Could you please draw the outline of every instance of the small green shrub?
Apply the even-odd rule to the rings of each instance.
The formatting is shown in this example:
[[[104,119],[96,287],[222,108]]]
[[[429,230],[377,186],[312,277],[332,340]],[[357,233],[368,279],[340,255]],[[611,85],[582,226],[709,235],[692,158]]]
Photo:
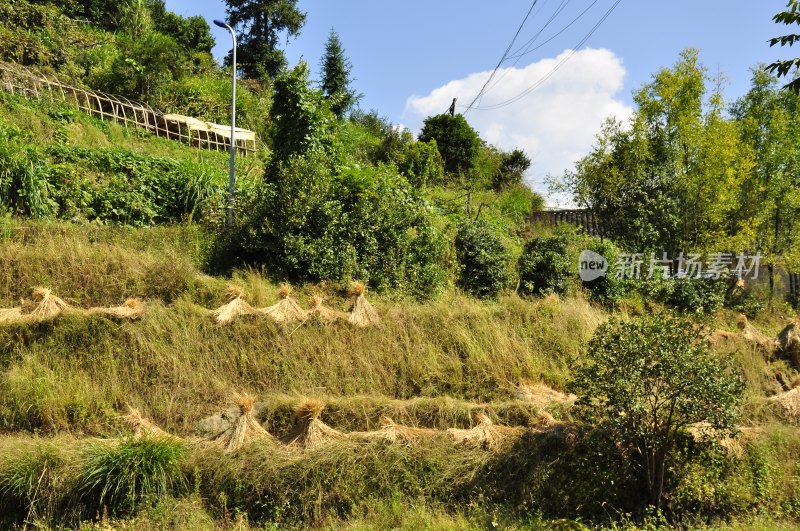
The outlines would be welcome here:
[[[619,251],[615,245],[610,241],[592,237],[586,237],[584,241],[583,249],[592,251],[604,257],[609,265],[609,268],[606,274],[590,282],[583,282],[583,287],[589,291],[591,299],[606,306],[613,306],[623,299],[628,292],[629,282],[617,275],[613,268],[618,259]]]
[[[467,220],[459,224],[455,241],[455,247],[460,266],[460,274],[458,284],[464,291],[479,297],[494,297],[509,286],[511,279],[511,274],[509,270],[510,256],[500,240],[487,223],[481,220]]]
[[[182,443],[173,440],[144,438],[138,440],[128,439],[117,443],[100,443],[90,446],[80,463],[80,469],[77,489],[83,501],[91,508],[98,509],[107,506],[116,514],[131,513],[141,503],[155,501],[162,496],[179,494],[185,491],[187,487],[186,479],[181,469],[181,464],[187,453]]]
[[[712,313],[721,308],[725,301],[725,295],[728,281],[724,278],[718,279],[698,279],[679,278],[671,280],[672,287],[665,301],[670,306],[683,312],[698,313]]]
[[[543,296],[553,293],[563,295],[571,291],[576,276],[577,266],[577,254],[572,244],[574,240],[574,235],[570,233],[562,233],[557,235],[536,238],[527,243],[517,264],[520,281],[520,290],[523,294]]]

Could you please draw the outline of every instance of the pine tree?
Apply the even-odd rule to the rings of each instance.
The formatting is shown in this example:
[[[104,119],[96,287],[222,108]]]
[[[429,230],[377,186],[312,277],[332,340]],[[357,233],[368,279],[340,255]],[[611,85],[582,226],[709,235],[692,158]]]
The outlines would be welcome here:
[[[286,59],[282,50],[278,48],[280,34],[285,31],[288,36],[296,37],[305,22],[306,14],[296,8],[297,0],[226,0],[227,5],[228,23],[236,28],[238,38],[237,65],[247,78],[273,79],[286,67]],[[230,53],[225,63],[230,64]]]
[[[321,61],[322,90],[326,98],[331,99],[331,108],[338,118],[342,118],[346,112],[354,106],[359,97],[351,87],[352,80],[350,76],[352,67],[351,62],[347,58],[340,39],[335,30],[331,29],[325,48],[325,53]]]

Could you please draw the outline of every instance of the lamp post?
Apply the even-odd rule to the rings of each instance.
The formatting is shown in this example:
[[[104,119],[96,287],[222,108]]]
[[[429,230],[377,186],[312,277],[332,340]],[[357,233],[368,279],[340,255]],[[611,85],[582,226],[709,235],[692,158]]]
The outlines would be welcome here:
[[[227,225],[231,226],[233,222],[233,202],[235,179],[235,168],[234,164],[235,154],[235,128],[236,106],[236,71],[237,65],[236,60],[237,44],[235,32],[231,26],[220,20],[213,20],[214,24],[229,31],[232,37],[233,44],[232,57],[232,92],[230,148],[229,179],[229,189],[227,205]]]

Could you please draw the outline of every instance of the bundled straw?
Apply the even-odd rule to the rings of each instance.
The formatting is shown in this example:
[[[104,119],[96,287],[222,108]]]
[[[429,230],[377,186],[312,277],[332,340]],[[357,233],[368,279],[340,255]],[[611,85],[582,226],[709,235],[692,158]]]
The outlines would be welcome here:
[[[377,313],[367,300],[364,295],[366,288],[365,284],[360,282],[354,282],[351,286],[350,295],[355,297],[348,321],[354,325],[364,327],[380,323],[380,318]]]
[[[86,313],[93,314],[98,314],[114,318],[136,320],[141,318],[143,314],[143,305],[140,299],[130,298],[125,301],[123,305],[114,307],[98,307],[90,308]]]
[[[23,301],[22,309],[22,313],[30,315],[30,317],[38,319],[51,319],[57,317],[63,312],[71,307],[64,301],[58,297],[54,296],[50,289],[40,287],[33,290],[32,302]]]
[[[16,322],[26,319],[22,312],[21,308],[17,307],[16,308],[0,309],[0,323],[7,322]]]
[[[258,311],[242,299],[243,291],[241,287],[230,285],[227,291],[229,302],[213,311],[212,315],[218,324],[225,324],[240,316],[256,314]]]
[[[258,310],[258,311],[271,317],[279,323],[291,322],[304,321],[307,316],[307,312],[302,309],[295,299],[290,297],[291,291],[291,287],[286,284],[281,284],[279,288],[279,294],[280,298],[279,302],[269,307]]]
[[[268,431],[264,429],[256,419],[253,413],[253,407],[255,400],[253,396],[235,394],[234,398],[240,410],[240,415],[233,425],[227,430],[211,439],[211,443],[222,448],[227,453],[233,452],[241,448],[247,443],[258,440],[270,442],[275,442],[276,440]]]
[[[295,409],[295,413],[298,423],[294,431],[288,435],[284,439],[287,445],[307,449],[315,448],[331,440],[342,439],[346,437],[344,433],[334,429],[327,425],[318,418],[324,408],[324,404],[318,400],[310,399],[302,402]]]
[[[745,315],[740,315],[737,320],[737,325],[743,338],[771,352],[779,345],[777,340],[766,335],[752,325]]]
[[[361,432],[356,432],[352,434],[356,437],[369,439],[374,438],[384,439],[392,443],[401,442],[399,443],[413,444],[419,442],[422,438],[436,435],[437,431],[432,429],[411,427],[397,424],[388,416],[382,416],[380,419],[380,429],[375,431]]]
[[[143,438],[158,438],[165,439],[180,440],[180,438],[169,433],[160,428],[143,416],[139,410],[128,405],[128,414],[120,416],[121,420],[133,430],[133,438],[137,440]]]
[[[348,315],[344,313],[327,307],[323,305],[323,298],[320,296],[313,296],[311,299],[312,308],[307,313],[308,317],[316,316],[321,320],[325,322],[330,323],[340,319],[347,319]]]
[[[478,413],[476,416],[477,425],[470,429],[458,429],[452,428],[447,430],[448,434],[458,443],[472,444],[491,449],[495,449],[501,445],[507,438],[520,436],[524,432],[524,428],[501,426],[495,425],[485,413]]]

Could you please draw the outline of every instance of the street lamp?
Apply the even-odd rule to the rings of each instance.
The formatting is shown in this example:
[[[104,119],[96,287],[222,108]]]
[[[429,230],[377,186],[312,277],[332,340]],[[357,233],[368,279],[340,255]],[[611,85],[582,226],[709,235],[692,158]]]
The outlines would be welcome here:
[[[235,32],[231,26],[220,20],[213,20],[214,24],[229,31],[232,37],[233,44],[232,59],[232,99],[230,147],[229,180],[229,189],[227,205],[227,223],[230,227],[233,222],[233,202],[235,179],[235,169],[234,165],[235,153],[235,128],[236,106],[236,71],[237,65],[236,60],[237,44]]]

